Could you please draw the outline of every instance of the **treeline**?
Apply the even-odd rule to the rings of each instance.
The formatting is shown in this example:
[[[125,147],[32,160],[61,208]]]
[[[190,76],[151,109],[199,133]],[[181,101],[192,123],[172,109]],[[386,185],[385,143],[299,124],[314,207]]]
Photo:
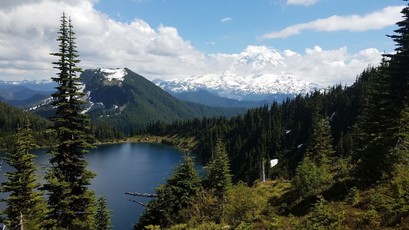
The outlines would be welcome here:
[[[55,139],[53,133],[46,132],[47,128],[51,127],[52,123],[51,122],[36,115],[30,113],[24,112],[17,108],[7,104],[0,102],[0,149],[3,150],[10,149],[13,147],[18,128],[22,128],[24,125],[27,116],[32,124],[34,142],[39,146],[50,146]]]
[[[53,122],[30,112],[26,112],[20,109],[8,104],[0,102],[0,150],[9,150],[13,148],[18,129],[23,127],[27,116],[30,121],[33,134],[34,142],[38,147],[49,147],[56,144],[56,135],[51,129]],[[105,122],[92,122],[91,125],[90,133],[96,140],[101,142],[112,141],[123,139],[126,135],[119,129]]]
[[[367,68],[357,79],[356,83],[349,87],[336,86],[322,91],[317,91],[305,96],[298,96],[292,99],[288,99],[280,104],[275,102],[270,106],[266,105],[262,107],[248,110],[246,114],[230,118],[223,117],[196,119],[188,121],[180,121],[169,124],[158,122],[149,125],[145,132],[156,135],[169,135],[173,134],[193,136],[199,141],[195,151],[201,155],[206,163],[211,159],[212,150],[218,138],[222,139],[226,146],[231,162],[234,181],[243,181],[250,184],[259,178],[262,162],[267,163],[267,159],[279,159],[279,165],[271,170],[266,166],[268,178],[292,178],[299,163],[304,157],[311,138],[314,124],[321,119],[327,119],[331,127],[331,134],[334,139],[331,143],[336,151],[337,156],[347,156],[351,154],[354,146],[354,127],[364,99],[371,76],[378,72],[377,68]]]

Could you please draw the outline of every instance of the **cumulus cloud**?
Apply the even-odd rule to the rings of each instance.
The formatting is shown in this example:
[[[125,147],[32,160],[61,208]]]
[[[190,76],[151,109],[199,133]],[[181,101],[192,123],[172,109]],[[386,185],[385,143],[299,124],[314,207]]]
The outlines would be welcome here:
[[[339,82],[350,84],[360,72],[370,64],[377,65],[381,58],[381,54],[375,49],[367,49],[351,54],[346,47],[332,50],[325,50],[319,46],[308,48],[303,52],[296,52],[288,49],[282,51],[264,46],[249,46],[241,52],[229,54],[218,53],[206,54],[195,49],[190,42],[182,38],[176,28],[163,25],[153,28],[142,19],[136,19],[129,23],[119,22],[94,9],[95,0],[75,0],[65,1],[43,0],[17,0],[15,1],[0,1],[0,80],[48,79],[56,73],[51,64],[56,58],[48,54],[58,50],[58,44],[56,40],[60,17],[63,11],[72,18],[74,29],[77,35],[77,45],[81,60],[80,67],[85,68],[112,67],[126,67],[150,79],[160,78],[169,79],[194,75],[213,74],[218,74],[229,71],[239,74],[289,74],[299,79],[326,85]]]
[[[63,11],[72,18],[74,29],[77,35],[77,43],[82,67],[89,68],[106,66],[111,67],[128,67],[142,74],[160,74],[156,77],[167,77],[173,74],[181,74],[177,67],[186,69],[186,74],[190,74],[189,69],[193,69],[203,58],[203,54],[195,50],[189,42],[180,37],[175,28],[161,25],[157,28],[151,28],[149,24],[139,18],[129,23],[124,23],[117,21],[94,9],[95,0],[72,0],[68,1],[38,0],[14,1],[2,1],[0,5],[5,7],[0,9],[0,68],[0,80],[15,79],[21,80],[23,78],[32,79],[49,78],[54,75],[51,63],[55,59],[48,54],[59,49],[56,40],[60,17]],[[37,63],[29,66],[23,63]]]
[[[350,53],[346,47],[330,50],[325,50],[318,46],[310,48],[306,48],[304,52],[300,53],[290,50],[281,51],[271,48],[263,46],[249,46],[243,52],[236,54],[216,54],[212,56],[213,62],[218,64],[213,65],[214,69],[223,70],[239,74],[286,74],[294,76],[297,79],[316,83],[323,86],[327,86],[339,83],[344,84],[352,84],[355,80],[357,75],[370,65],[376,66],[380,63],[382,56],[378,50],[371,48],[362,50],[357,53]]]
[[[307,6],[316,4],[319,0],[287,0],[287,4],[290,5],[302,5]]]
[[[377,11],[373,12],[363,16],[356,15],[344,16],[339,16],[335,15],[327,18],[319,19],[310,22],[292,25],[282,30],[269,33],[262,35],[262,38],[266,39],[270,39],[285,38],[299,34],[304,30],[308,30],[328,32],[345,30],[355,32],[361,31],[381,29],[388,26],[393,25],[398,21],[402,20],[400,12],[404,6],[389,6]]]

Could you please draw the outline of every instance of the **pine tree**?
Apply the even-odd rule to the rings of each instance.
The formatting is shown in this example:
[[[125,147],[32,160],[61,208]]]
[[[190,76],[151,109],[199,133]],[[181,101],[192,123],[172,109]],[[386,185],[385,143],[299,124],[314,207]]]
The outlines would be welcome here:
[[[327,165],[330,163],[330,159],[335,153],[332,143],[333,139],[332,140],[331,132],[328,120],[321,118],[323,119],[318,119],[313,128],[312,136],[311,141],[307,149],[307,155],[319,166]]]
[[[36,147],[28,119],[27,116],[25,126],[23,129],[19,129],[16,138],[16,147],[8,156],[5,161],[16,170],[4,173],[7,179],[2,185],[2,192],[9,192],[10,194],[8,198],[6,198],[7,207],[5,211],[7,216],[6,225],[9,229],[40,229],[43,227],[45,215],[45,202],[41,193],[36,190],[40,185],[36,180],[36,172],[37,168],[34,161],[36,156],[29,152]]]
[[[101,195],[97,200],[97,205],[95,219],[96,230],[111,230],[112,228],[111,218],[110,211],[107,207],[105,195]]]
[[[394,96],[391,101],[393,105],[392,109],[394,109],[397,115],[398,115],[403,108],[405,103],[409,96],[409,32],[409,6],[403,8],[401,12],[403,20],[395,24],[399,27],[393,31],[396,33],[393,35],[387,35],[395,42],[396,48],[395,47],[396,54],[389,54],[383,55],[387,58],[390,58],[387,61],[389,65],[388,68],[388,72],[391,76],[391,92]]]
[[[216,142],[215,151],[214,157],[207,167],[208,171],[207,175],[205,179],[205,187],[210,190],[214,190],[215,195],[220,198],[222,198],[226,192],[232,185],[228,156],[226,152],[225,146],[219,138]]]
[[[391,124],[390,130],[393,137],[392,141],[392,147],[396,147],[393,144],[398,145],[402,142],[402,128],[407,130],[406,126],[405,122],[407,114],[407,102],[409,98],[409,4],[407,7],[403,8],[401,12],[403,20],[395,24],[399,27],[394,32],[396,34],[387,36],[394,41],[396,46],[395,50],[396,54],[389,54],[385,55],[389,60],[387,61],[388,65],[388,69],[387,70],[391,80],[391,87],[390,92],[392,96],[390,102],[390,113],[388,117]],[[401,157],[400,154],[406,154],[401,152],[399,155],[394,154],[391,158],[391,164],[397,163]]]
[[[91,229],[93,222],[92,217],[95,199],[93,193],[88,188],[90,181],[95,175],[86,169],[87,163],[84,159],[84,155],[91,148],[89,130],[90,129],[88,116],[81,113],[84,103],[80,98],[85,95],[79,89],[80,79],[75,75],[82,70],[76,66],[80,62],[78,58],[75,42],[75,36],[70,18],[68,21],[64,13],[61,19],[61,24],[57,40],[59,43],[59,52],[50,54],[59,58],[59,60],[53,63],[58,71],[57,76],[52,79],[59,85],[56,88],[57,92],[52,95],[55,99],[53,106],[57,107],[56,114],[52,119],[54,122],[54,127],[57,137],[57,145],[48,152],[51,156],[50,162],[51,166],[46,175],[47,182],[43,188],[48,191],[48,205],[50,210],[49,217],[53,222],[51,227],[67,229]]]
[[[389,35],[396,44],[395,54],[387,54],[381,65],[376,72],[372,75],[369,83],[368,92],[364,102],[362,112],[358,121],[357,128],[358,132],[356,144],[357,148],[354,155],[354,159],[357,163],[356,170],[356,175],[359,179],[361,185],[369,186],[375,183],[392,172],[394,164],[401,158],[395,150],[401,139],[402,135],[402,128],[401,126],[403,111],[409,98],[409,7],[406,7],[401,11],[404,19],[397,23],[398,29],[395,30],[396,35]]]
[[[316,195],[324,191],[333,181],[333,176],[330,169],[330,163],[335,151],[332,145],[332,139],[328,120],[323,118],[316,118],[317,120],[314,125],[311,140],[307,150],[306,156],[296,169],[296,174],[292,181],[293,189],[301,195],[301,196]]]
[[[146,208],[137,225],[135,225],[135,229],[145,229],[144,226],[151,225],[159,225],[162,227],[167,227],[173,224],[180,223],[184,220],[180,213],[181,210],[189,208],[199,193],[200,189],[200,180],[198,172],[194,167],[194,163],[192,158],[188,156],[185,156],[183,163],[177,166],[170,178],[167,179],[166,183],[157,189],[157,199],[150,201]]]
[[[373,72],[369,80],[367,88],[367,93],[364,97],[361,114],[359,115],[356,127],[356,148],[353,155],[353,160],[356,164],[355,173],[361,186],[369,186],[380,180],[385,171],[390,171],[391,167],[388,153],[391,149],[392,137],[390,106],[391,97],[390,90],[390,80],[387,71],[387,64],[383,62],[381,66],[377,70]]]

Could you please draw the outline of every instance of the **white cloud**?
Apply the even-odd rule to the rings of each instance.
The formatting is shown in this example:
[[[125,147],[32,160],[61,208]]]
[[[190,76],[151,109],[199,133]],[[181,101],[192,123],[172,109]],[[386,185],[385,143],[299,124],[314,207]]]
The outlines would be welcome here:
[[[306,6],[313,5],[319,1],[320,0],[287,0],[287,4],[290,5],[302,5]]]
[[[234,20],[230,17],[227,17],[223,18],[220,20],[222,23],[226,23],[231,21]]]
[[[215,54],[210,57],[209,65],[212,62],[212,70],[221,72],[226,71],[232,72],[240,75],[259,74],[288,74],[293,76],[299,80],[303,80],[316,83],[325,86],[332,85],[337,83],[348,84],[352,84],[355,80],[357,75],[361,73],[369,65],[376,66],[380,63],[382,56],[378,50],[371,48],[362,50],[357,53],[349,53],[346,47],[342,47],[332,50],[325,50],[319,46],[305,49],[305,53],[300,53],[290,50],[281,51],[263,46],[249,46],[243,52],[236,54]]]
[[[285,38],[299,34],[305,30],[321,31],[328,32],[345,30],[354,32],[361,31],[381,29],[388,26],[393,25],[398,21],[402,19],[400,12],[404,6],[388,6],[383,9],[368,14],[363,16],[356,15],[344,16],[339,16],[335,15],[327,18],[319,19],[310,22],[292,25],[280,31],[273,32],[262,35],[262,38],[267,39]]]
[[[126,67],[150,79],[158,78],[165,79],[194,75],[213,74],[219,74],[226,71],[230,71],[240,74],[284,73],[293,75],[297,78],[325,85],[329,85],[340,82],[350,84],[360,72],[370,64],[377,65],[381,58],[381,54],[375,49],[366,49],[356,53],[351,53],[344,47],[332,50],[325,50],[319,46],[311,47],[300,53],[290,50],[282,51],[263,46],[249,46],[241,52],[230,54],[217,53],[213,54],[205,54],[196,49],[187,41],[180,36],[176,28],[161,25],[157,28],[153,28],[144,20],[136,19],[129,23],[119,22],[94,9],[94,1],[74,0],[69,1],[39,0],[26,1],[14,1],[5,8],[0,8],[0,80],[48,79],[56,73],[51,64],[56,58],[48,54],[54,52],[59,48],[56,39],[61,14],[64,10],[67,15],[71,16],[77,37],[77,44],[81,60],[80,67],[85,68],[108,67]],[[2,0],[0,6],[6,6]]]
[[[159,74],[155,77],[165,77],[180,74],[180,69],[185,69],[186,74],[190,74],[189,70],[199,64],[203,58],[203,54],[195,50],[189,42],[180,37],[176,29],[162,25],[155,29],[142,20],[136,19],[130,23],[119,22],[94,9],[94,1],[75,0],[65,1],[43,0],[33,0],[29,1],[13,1],[13,4],[7,4],[7,8],[0,8],[0,71],[0,80],[29,79],[40,79],[53,77],[55,71],[50,63],[55,59],[48,54],[59,49],[56,40],[61,15],[63,11],[72,18],[73,24],[77,37],[77,44],[81,61],[80,66],[84,68],[103,67],[128,67],[142,74]],[[21,63],[38,63],[30,66]],[[6,6],[2,1],[1,5]]]

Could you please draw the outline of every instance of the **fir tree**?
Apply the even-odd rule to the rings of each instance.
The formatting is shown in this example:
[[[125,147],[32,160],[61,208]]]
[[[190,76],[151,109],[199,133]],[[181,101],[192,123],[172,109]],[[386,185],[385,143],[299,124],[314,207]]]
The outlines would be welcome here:
[[[313,133],[310,144],[307,149],[307,155],[319,166],[328,165],[330,162],[330,158],[334,156],[335,151],[332,144],[332,138],[329,123],[327,119],[318,119],[313,128]]]
[[[167,227],[173,224],[184,222],[183,216],[180,215],[180,210],[189,208],[199,193],[200,189],[200,180],[198,172],[194,167],[194,163],[192,158],[188,156],[185,156],[183,163],[176,168],[170,178],[167,179],[166,183],[157,189],[157,199],[150,202],[147,206],[137,225],[135,225],[135,229],[145,229],[144,226],[151,225],[159,225],[162,227]]]
[[[293,189],[301,195],[301,196],[316,195],[324,191],[333,181],[333,176],[330,171],[330,163],[335,151],[332,145],[332,139],[330,131],[329,123],[327,119],[320,119],[318,117],[314,126],[311,141],[307,149],[307,155],[299,165],[296,170],[296,174],[292,181]]]
[[[19,129],[16,138],[16,147],[8,156],[5,161],[16,170],[4,173],[7,179],[2,185],[2,192],[9,192],[10,194],[8,198],[6,198],[7,207],[5,213],[7,217],[5,222],[9,230],[10,229],[40,229],[43,227],[45,215],[45,202],[41,193],[35,190],[41,185],[36,180],[36,170],[37,168],[34,161],[35,155],[29,152],[36,147],[34,141],[28,118],[26,116],[26,123],[24,129]]]
[[[391,95],[390,106],[390,113],[388,117],[391,124],[390,128],[392,137],[392,148],[394,143],[397,147],[402,141],[403,133],[408,130],[406,126],[407,120],[408,106],[407,102],[409,98],[409,5],[401,10],[403,20],[395,24],[399,27],[394,32],[396,34],[388,36],[395,42],[396,47],[395,49],[396,53],[385,55],[389,60],[387,61],[388,65],[387,71],[390,76],[391,85],[390,90]],[[391,164],[398,163],[400,159],[406,156],[399,156],[406,153],[400,151],[398,155],[396,151],[391,157]]]
[[[97,200],[97,204],[96,211],[95,220],[96,230],[111,230],[112,228],[111,218],[110,211],[107,207],[105,195],[101,195]]]
[[[369,186],[381,179],[384,172],[391,169],[389,161],[390,154],[386,154],[391,150],[392,136],[393,136],[391,127],[390,112],[390,101],[391,96],[389,88],[390,84],[389,76],[386,71],[387,67],[386,63],[382,63],[382,66],[372,73],[370,80],[368,84],[367,94],[364,99],[362,107],[362,111],[358,119],[356,127],[357,132],[356,141],[356,148],[353,155],[353,159],[356,163],[355,174],[361,186]]]
[[[353,157],[357,163],[356,173],[361,185],[369,186],[382,179],[383,176],[389,175],[393,170],[393,166],[398,162],[401,157],[402,151],[395,151],[402,140],[402,129],[401,125],[404,114],[404,110],[409,96],[409,7],[406,7],[401,11],[404,19],[397,23],[398,29],[395,30],[395,35],[389,35],[396,44],[395,53],[386,55],[379,69],[372,77],[368,91],[358,123],[357,148]]]
[[[212,160],[208,165],[208,171],[207,175],[205,179],[205,184],[206,188],[210,190],[214,190],[215,195],[220,198],[223,197],[226,192],[232,185],[228,156],[226,152],[225,146],[219,138],[216,142],[214,158]]]
[[[46,175],[47,182],[43,188],[48,191],[48,203],[50,210],[49,217],[53,222],[51,227],[67,229],[90,229],[93,223],[94,194],[88,188],[90,181],[95,175],[86,169],[87,163],[84,159],[84,154],[86,154],[91,146],[89,132],[89,121],[86,115],[81,113],[84,103],[80,98],[85,95],[79,89],[80,80],[75,74],[82,71],[76,66],[79,62],[78,56],[75,43],[75,35],[70,19],[69,21],[63,13],[61,20],[61,24],[57,40],[59,43],[59,52],[51,54],[59,58],[59,60],[53,63],[58,71],[57,76],[52,79],[59,85],[56,88],[57,92],[52,95],[55,99],[53,106],[57,107],[56,114],[52,119],[54,122],[54,127],[57,137],[57,145],[48,152],[51,156],[50,162],[51,166]]]

